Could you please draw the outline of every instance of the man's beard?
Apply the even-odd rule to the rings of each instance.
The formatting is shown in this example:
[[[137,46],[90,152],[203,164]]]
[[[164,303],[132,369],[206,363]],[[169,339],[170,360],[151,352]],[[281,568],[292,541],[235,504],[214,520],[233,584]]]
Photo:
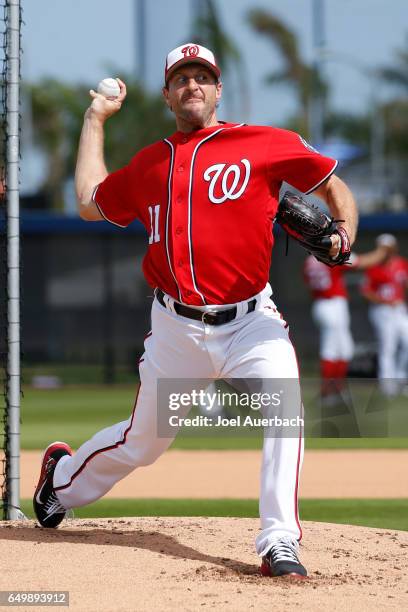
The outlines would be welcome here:
[[[194,125],[200,125],[206,123],[210,117],[212,113],[208,108],[203,108],[199,110],[187,109],[183,109],[180,113],[180,117],[184,120]]]
[[[191,108],[190,106],[185,107],[184,104],[189,100],[187,99],[182,106],[180,103],[178,114],[180,118],[187,122],[192,124],[199,125],[203,123],[206,123],[215,110],[210,108],[211,105],[207,103],[200,104],[198,109],[194,103]],[[200,98],[196,98],[202,101],[204,101]]]

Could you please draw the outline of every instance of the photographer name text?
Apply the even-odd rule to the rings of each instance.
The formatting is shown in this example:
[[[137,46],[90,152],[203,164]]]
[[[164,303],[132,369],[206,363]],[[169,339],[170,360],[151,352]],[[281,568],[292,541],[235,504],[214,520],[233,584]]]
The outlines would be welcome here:
[[[281,418],[276,416],[268,418],[254,417],[250,415],[243,417],[239,414],[234,418],[226,418],[221,416],[213,417],[198,415],[192,418],[180,417],[177,415],[171,415],[169,418],[169,425],[173,427],[261,427],[295,427],[304,426],[304,420],[299,416],[291,418]]]

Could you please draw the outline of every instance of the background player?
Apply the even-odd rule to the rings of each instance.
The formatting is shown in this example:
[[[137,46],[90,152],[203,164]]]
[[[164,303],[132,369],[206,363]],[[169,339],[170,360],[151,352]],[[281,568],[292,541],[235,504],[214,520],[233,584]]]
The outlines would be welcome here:
[[[364,254],[352,254],[348,264],[341,266],[330,267],[319,261],[314,256],[309,255],[304,262],[303,273],[304,280],[310,291],[313,302],[312,307],[312,317],[319,330],[319,348],[321,383],[321,400],[322,406],[331,406],[341,401],[341,391],[344,387],[349,362],[352,358],[354,345],[350,325],[350,315],[348,303],[348,293],[344,278],[344,273],[349,271],[364,270],[384,261],[390,248],[385,245],[378,245],[376,249]]]
[[[398,255],[398,244],[395,236],[388,234],[382,234],[377,239],[377,245],[386,246],[389,250],[387,257],[383,263],[367,270],[362,293],[370,303],[369,314],[371,322],[375,330],[378,342],[378,374],[382,391],[387,395],[396,395],[406,382],[408,371],[408,316],[406,302],[406,292],[408,285],[408,260]]]
[[[287,325],[272,302],[268,280],[273,240],[272,225],[278,206],[279,190],[284,180],[302,192],[314,192],[328,204],[333,217],[344,219],[343,228],[351,243],[355,240],[357,213],[353,197],[347,186],[333,174],[338,162],[315,152],[295,133],[273,128],[220,122],[215,113],[222,91],[219,69],[211,51],[191,43],[176,48],[167,55],[163,93],[166,104],[176,116],[176,133],[138,152],[127,166],[109,175],[103,157],[104,122],[119,109],[126,96],[126,85],[120,81],[121,92],[117,100],[109,100],[92,91],[92,104],[86,112],[79,146],[76,181],[80,217],[92,221],[107,220],[123,228],[137,218],[145,225],[150,241],[142,267],[148,283],[156,289],[152,309],[152,333],[145,339],[145,351],[139,366],[140,386],[131,418],[101,431],[74,453],[65,443],[55,443],[46,450],[33,503],[37,517],[42,526],[57,527],[68,508],[85,505],[103,496],[115,483],[136,468],[153,462],[168,448],[177,432],[175,428],[164,436],[159,434],[159,421],[165,406],[158,406],[158,379],[185,380],[183,391],[197,389],[197,379],[243,379],[268,386],[272,380],[290,381],[289,395],[283,395],[279,413],[290,409],[300,418],[302,411],[296,356],[288,334]],[[304,450],[301,424],[288,435],[265,428],[264,437],[260,501],[261,530],[256,539],[257,552],[263,559],[264,574],[306,576],[298,557],[298,545],[301,535],[297,504],[299,473]],[[337,257],[343,242],[339,234],[332,234],[330,256]]]

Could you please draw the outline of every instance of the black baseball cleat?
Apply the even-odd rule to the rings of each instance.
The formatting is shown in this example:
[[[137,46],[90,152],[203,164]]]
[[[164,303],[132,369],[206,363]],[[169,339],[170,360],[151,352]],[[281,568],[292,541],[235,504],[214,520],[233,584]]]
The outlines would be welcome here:
[[[54,442],[46,448],[43,457],[40,476],[33,499],[33,505],[36,516],[41,526],[49,528],[54,528],[59,525],[66,515],[67,509],[62,506],[57,496],[53,487],[53,478],[56,465],[61,458],[66,455],[72,455],[72,449],[66,443],[60,442]]]
[[[307,579],[307,572],[305,568],[300,562],[298,555],[298,542],[286,536],[275,541],[268,553],[262,558],[261,573],[264,576],[274,577],[285,576],[297,579]]]

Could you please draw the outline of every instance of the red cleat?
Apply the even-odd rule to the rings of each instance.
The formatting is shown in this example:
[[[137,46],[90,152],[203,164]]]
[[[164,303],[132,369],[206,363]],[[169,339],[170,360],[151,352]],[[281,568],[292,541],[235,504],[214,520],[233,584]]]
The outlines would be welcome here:
[[[36,516],[41,526],[49,528],[54,528],[58,526],[65,517],[67,509],[62,506],[53,488],[53,477],[56,465],[61,458],[66,455],[72,455],[72,449],[66,443],[60,442],[54,442],[46,448],[43,457],[40,476],[33,499],[33,505]]]

